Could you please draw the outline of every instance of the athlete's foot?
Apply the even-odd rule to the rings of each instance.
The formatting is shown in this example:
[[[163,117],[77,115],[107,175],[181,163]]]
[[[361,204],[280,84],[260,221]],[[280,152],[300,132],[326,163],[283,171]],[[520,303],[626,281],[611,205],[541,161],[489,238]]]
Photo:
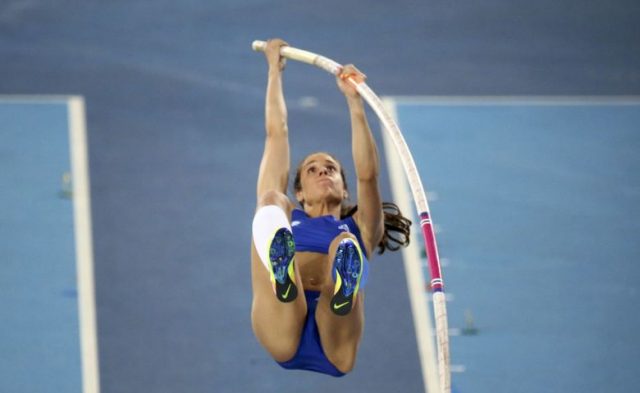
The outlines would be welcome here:
[[[294,258],[295,250],[295,244],[290,230],[286,228],[281,228],[276,233],[271,243],[269,254],[271,265],[270,277],[277,297],[281,302],[290,302],[296,299],[298,292],[295,283]]]
[[[330,303],[331,310],[336,314],[342,316],[348,314],[351,310],[355,302],[361,279],[363,270],[363,257],[359,248],[352,239],[347,238],[341,241],[337,249],[334,264],[335,285],[334,290],[334,295]]]

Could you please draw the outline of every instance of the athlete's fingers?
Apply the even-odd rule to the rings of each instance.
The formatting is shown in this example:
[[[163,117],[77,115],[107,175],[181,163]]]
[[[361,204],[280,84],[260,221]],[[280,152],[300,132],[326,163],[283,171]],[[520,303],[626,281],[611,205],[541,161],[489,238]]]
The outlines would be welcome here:
[[[285,46],[290,46],[287,42],[279,38],[268,39],[264,52],[270,66],[278,66],[281,70],[285,68],[286,62],[286,57],[281,56],[280,52],[281,48]]]
[[[366,75],[360,71],[352,64],[347,65],[343,66],[338,76],[341,80],[345,81],[350,78],[352,78],[358,83],[364,82]]]

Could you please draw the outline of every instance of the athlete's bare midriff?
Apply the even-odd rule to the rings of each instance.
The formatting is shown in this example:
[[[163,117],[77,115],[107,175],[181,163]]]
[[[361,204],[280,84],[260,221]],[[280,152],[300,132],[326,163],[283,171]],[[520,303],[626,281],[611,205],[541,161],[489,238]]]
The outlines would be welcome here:
[[[328,274],[330,270],[329,263],[329,256],[325,254],[313,252],[296,252],[295,257],[295,263],[300,275],[304,290],[319,291],[329,278]]]

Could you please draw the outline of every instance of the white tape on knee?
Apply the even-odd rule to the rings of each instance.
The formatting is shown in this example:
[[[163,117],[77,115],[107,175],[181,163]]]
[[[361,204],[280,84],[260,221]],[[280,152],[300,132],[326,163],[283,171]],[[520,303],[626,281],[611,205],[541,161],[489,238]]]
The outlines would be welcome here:
[[[271,269],[269,255],[269,248],[274,235],[279,229],[284,228],[292,230],[286,214],[279,206],[273,205],[268,205],[259,208],[256,212],[253,220],[252,229],[253,239],[254,245],[262,262],[267,269]]]

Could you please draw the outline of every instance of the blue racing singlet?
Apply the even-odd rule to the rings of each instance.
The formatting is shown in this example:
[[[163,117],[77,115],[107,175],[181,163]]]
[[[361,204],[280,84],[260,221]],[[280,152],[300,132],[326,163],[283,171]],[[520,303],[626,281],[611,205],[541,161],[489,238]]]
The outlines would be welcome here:
[[[362,252],[367,254],[359,230],[352,216],[340,220],[330,215],[311,218],[302,210],[295,208],[292,212],[292,220],[291,225],[296,251],[307,251],[328,254],[331,241],[342,232],[348,232],[355,235]],[[316,309],[320,292],[304,290],[307,303],[307,314],[298,349],[293,358],[285,362],[278,363],[285,369],[300,369],[318,372],[338,377],[345,375],[327,359],[322,346],[315,317]],[[363,254],[363,269],[360,281],[360,290],[363,290],[366,284],[368,273],[368,259]]]
[[[295,240],[296,251],[307,251],[328,254],[331,241],[342,232],[348,232],[355,235],[362,250],[366,255],[366,249],[359,230],[355,221],[352,216],[347,217],[341,220],[337,219],[333,216],[329,215],[317,217],[310,217],[305,211],[295,208],[292,212],[292,219],[291,223],[293,236]]]

